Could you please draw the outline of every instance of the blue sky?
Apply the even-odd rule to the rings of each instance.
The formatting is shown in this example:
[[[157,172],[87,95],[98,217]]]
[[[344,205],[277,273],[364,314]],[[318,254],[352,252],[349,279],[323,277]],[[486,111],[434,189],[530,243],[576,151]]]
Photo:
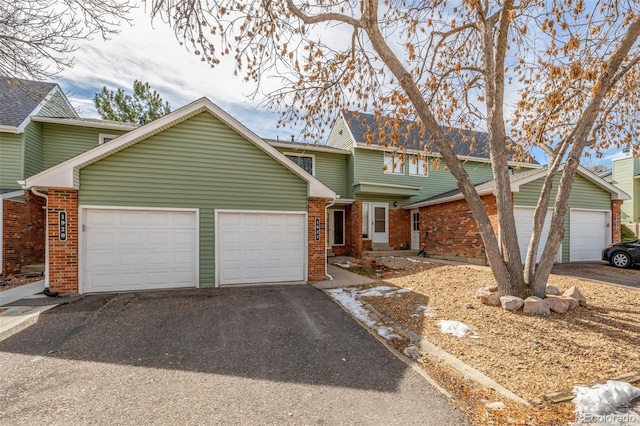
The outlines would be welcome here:
[[[178,43],[170,27],[159,20],[153,24],[141,7],[133,15],[134,26],[123,25],[121,33],[113,36],[111,40],[105,41],[98,37],[93,40],[79,43],[74,67],[64,70],[57,81],[83,117],[99,117],[93,105],[93,96],[105,86],[112,90],[120,88],[130,91],[134,79],[145,81],[176,109],[205,95],[260,136],[270,138],[290,139],[292,134],[298,139],[300,129],[276,128],[278,114],[259,107],[260,98],[251,100],[248,96],[255,88],[254,83],[247,83],[233,76],[233,61],[226,61],[212,69]],[[603,163],[610,166],[611,160],[621,155],[618,149],[613,149],[601,159],[584,160],[586,165]],[[273,79],[262,82],[265,92],[272,90],[279,81]],[[539,163],[546,164],[547,160],[542,150],[535,150],[534,154]]]

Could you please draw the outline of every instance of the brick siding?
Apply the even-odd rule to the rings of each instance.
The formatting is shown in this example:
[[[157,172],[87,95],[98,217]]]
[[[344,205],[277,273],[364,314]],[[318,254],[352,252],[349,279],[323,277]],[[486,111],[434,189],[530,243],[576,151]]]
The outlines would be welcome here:
[[[621,207],[624,200],[611,200],[611,208],[612,212],[611,216],[613,224],[612,229],[612,236],[611,242],[614,243],[621,242]]]
[[[73,294],[78,293],[78,196],[77,190],[61,189],[49,189],[48,194],[49,246],[49,284],[50,290],[62,294]],[[59,237],[59,213],[64,209],[67,214],[67,241],[61,241]]]
[[[433,206],[429,206],[420,208],[420,241],[428,256],[452,258],[460,258],[484,260],[483,243],[475,220],[465,199]],[[482,196],[482,198],[490,218],[497,231],[497,209],[496,200],[493,195]]]
[[[326,269],[326,219],[325,198],[308,197],[308,281],[320,281],[325,279]],[[315,220],[320,219],[320,241],[315,241]]]
[[[389,209],[389,245],[397,250],[406,250],[411,248],[411,214],[409,210],[399,210]]]
[[[25,191],[25,202],[12,200],[2,200],[3,217],[2,238],[2,275],[7,275],[20,272],[21,266],[32,264],[45,263],[45,214],[44,210],[45,198],[36,196],[30,191]]]

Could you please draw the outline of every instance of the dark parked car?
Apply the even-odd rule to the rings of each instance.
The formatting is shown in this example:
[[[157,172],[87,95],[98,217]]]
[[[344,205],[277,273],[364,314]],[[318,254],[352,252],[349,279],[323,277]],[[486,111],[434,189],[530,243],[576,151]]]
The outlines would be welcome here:
[[[613,266],[620,268],[626,268],[635,265],[640,264],[640,240],[633,241],[617,243],[608,245],[602,252],[602,260],[608,262]]]

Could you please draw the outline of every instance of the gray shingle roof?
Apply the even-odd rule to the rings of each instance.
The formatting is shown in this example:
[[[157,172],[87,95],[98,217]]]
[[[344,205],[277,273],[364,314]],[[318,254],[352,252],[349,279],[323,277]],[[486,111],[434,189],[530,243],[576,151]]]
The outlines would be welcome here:
[[[487,132],[473,131],[449,127],[441,126],[450,141],[455,153],[459,156],[467,157],[486,158],[490,157],[487,139]],[[342,113],[346,120],[352,134],[358,143],[367,143],[367,135],[373,136],[372,145],[390,142],[389,138],[385,141],[379,140],[382,128],[387,135],[393,132],[389,126],[384,126],[378,122],[373,114],[343,110]],[[397,147],[409,149],[421,150],[425,148],[432,153],[439,153],[428,133],[421,137],[419,127],[412,121],[405,121],[397,132],[399,137]]]
[[[26,80],[4,77],[0,77],[0,125],[18,127],[33,111],[52,89],[56,87],[56,84],[44,82]]]
[[[91,118],[71,117],[45,117],[37,115],[33,117],[43,117],[44,119],[48,119],[53,118],[56,122],[63,123],[67,121],[73,124],[73,122],[84,122],[90,124],[95,124],[97,128],[103,125],[110,125],[122,127],[127,127],[133,129],[140,127],[139,123],[133,123],[123,122],[111,120],[107,120]],[[34,119],[37,121],[39,120],[36,118]]]
[[[319,144],[313,144],[301,142],[295,142],[284,140],[279,139],[263,138],[266,142],[272,145],[274,144],[285,145],[291,146],[292,149],[305,150],[313,150],[319,148],[323,150],[329,150],[334,151],[337,153],[348,153],[348,151],[335,147],[327,145]]]

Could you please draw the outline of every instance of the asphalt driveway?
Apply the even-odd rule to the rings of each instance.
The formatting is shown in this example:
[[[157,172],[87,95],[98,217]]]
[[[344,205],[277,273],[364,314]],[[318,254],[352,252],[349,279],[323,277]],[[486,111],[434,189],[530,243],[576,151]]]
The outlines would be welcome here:
[[[571,263],[555,264],[551,272],[555,274],[571,276],[633,287],[640,288],[640,267],[636,266],[628,269],[622,269],[611,266],[604,262],[594,261],[592,262],[577,262]]]
[[[387,350],[320,291],[308,286],[276,286],[266,287],[117,294],[89,296],[41,315],[37,323],[11,335],[0,335],[0,417],[5,424],[315,424],[464,424],[466,420],[456,407]]]

